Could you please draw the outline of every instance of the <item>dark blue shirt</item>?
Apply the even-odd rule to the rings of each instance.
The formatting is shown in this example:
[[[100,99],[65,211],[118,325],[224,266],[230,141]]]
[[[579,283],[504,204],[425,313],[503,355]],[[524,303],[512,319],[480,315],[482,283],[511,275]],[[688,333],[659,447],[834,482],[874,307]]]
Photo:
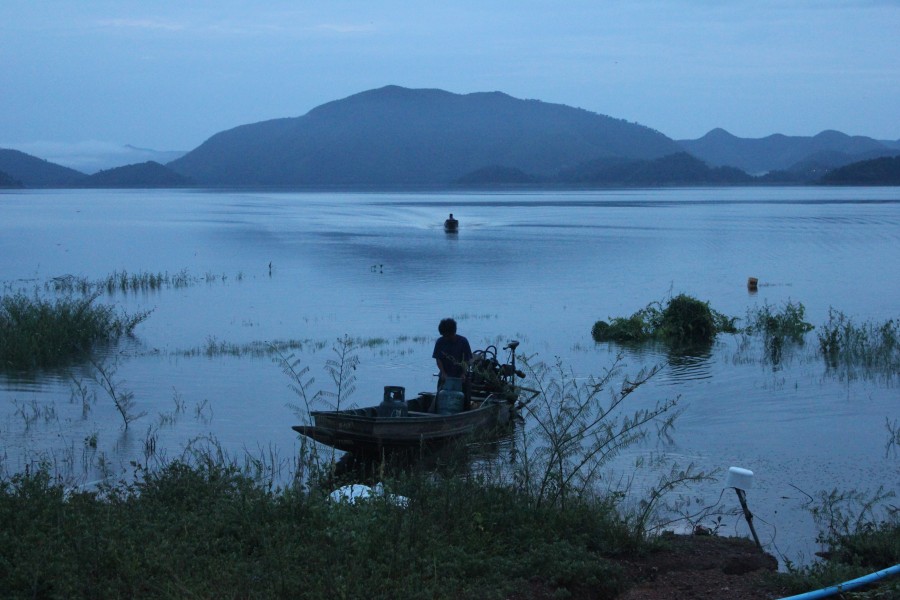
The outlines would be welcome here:
[[[464,370],[462,363],[471,361],[472,357],[472,353],[468,339],[461,335],[457,334],[452,337],[441,337],[436,341],[433,353],[433,358],[440,361],[443,370],[447,377],[455,377],[459,378],[463,376]]]

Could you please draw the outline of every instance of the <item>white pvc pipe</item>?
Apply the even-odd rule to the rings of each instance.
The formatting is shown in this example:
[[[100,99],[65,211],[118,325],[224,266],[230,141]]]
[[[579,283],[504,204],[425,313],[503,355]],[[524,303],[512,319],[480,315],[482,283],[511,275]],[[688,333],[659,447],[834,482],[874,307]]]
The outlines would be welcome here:
[[[822,598],[847,591],[866,585],[874,583],[882,579],[895,575],[900,574],[900,563],[886,569],[852,580],[826,588],[782,598],[781,600],[810,600]]]

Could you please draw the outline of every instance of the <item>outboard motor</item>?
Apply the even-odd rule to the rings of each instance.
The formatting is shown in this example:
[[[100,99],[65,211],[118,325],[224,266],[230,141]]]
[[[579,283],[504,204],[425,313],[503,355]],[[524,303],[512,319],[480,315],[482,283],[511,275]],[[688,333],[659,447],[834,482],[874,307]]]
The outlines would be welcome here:
[[[405,388],[400,386],[384,386],[384,395],[382,403],[378,406],[378,417],[403,417],[408,416],[408,407],[405,398]]]

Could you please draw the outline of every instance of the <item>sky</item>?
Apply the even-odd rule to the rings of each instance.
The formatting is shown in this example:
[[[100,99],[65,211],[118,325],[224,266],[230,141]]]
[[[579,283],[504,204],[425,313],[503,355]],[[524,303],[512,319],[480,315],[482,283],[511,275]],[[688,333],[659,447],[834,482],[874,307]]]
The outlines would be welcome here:
[[[413,88],[437,88],[456,93],[500,91],[515,97],[569,105],[651,127],[674,139],[697,139],[718,126],[740,137],[757,138],[775,134],[810,136],[829,129],[881,139],[900,140],[900,0],[568,0],[561,2],[526,0],[384,0],[259,1],[239,0],[3,0],[0,4],[0,148],[14,148],[51,160],[70,154],[110,151],[127,145],[158,150],[191,150],[218,132],[248,123],[303,115],[320,104],[390,84]]]

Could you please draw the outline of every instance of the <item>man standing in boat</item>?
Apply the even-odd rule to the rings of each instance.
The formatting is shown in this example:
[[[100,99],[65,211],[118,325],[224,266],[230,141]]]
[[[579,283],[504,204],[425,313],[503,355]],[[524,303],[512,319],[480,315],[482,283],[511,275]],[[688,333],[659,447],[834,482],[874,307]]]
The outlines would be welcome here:
[[[472,358],[472,351],[467,337],[457,334],[457,322],[451,318],[445,318],[440,321],[438,328],[441,337],[436,341],[433,353],[439,372],[438,390],[443,389],[445,383],[448,378],[457,378],[465,385],[465,376],[468,364]]]

